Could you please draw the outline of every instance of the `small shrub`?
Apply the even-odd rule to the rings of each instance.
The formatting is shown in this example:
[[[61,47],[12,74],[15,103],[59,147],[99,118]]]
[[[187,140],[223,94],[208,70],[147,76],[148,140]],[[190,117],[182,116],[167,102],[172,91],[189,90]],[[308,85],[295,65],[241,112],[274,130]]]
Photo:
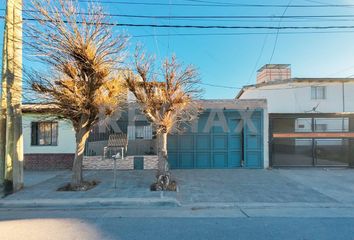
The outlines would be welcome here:
[[[83,181],[82,184],[78,185],[73,185],[70,183],[65,184],[65,185],[58,188],[57,191],[87,191],[93,188],[99,184],[100,182],[96,180],[91,180],[93,181]]]
[[[177,185],[176,181],[171,181],[165,188],[160,185],[162,184],[156,183],[158,182],[152,184],[150,187],[150,190],[153,191],[177,191]]]

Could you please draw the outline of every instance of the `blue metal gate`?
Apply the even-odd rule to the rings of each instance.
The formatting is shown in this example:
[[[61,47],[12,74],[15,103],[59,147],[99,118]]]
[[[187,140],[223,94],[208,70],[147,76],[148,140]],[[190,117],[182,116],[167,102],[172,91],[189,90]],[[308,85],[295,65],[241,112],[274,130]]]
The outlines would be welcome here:
[[[187,127],[185,132],[169,136],[168,141],[168,154],[170,167],[173,169],[191,169],[195,168],[208,169],[238,168],[242,167],[247,168],[263,168],[263,119],[262,110],[252,111],[246,119],[238,110],[223,110],[221,115],[216,114],[212,115],[211,111],[209,110],[200,115],[196,125]],[[217,124],[210,127],[210,119],[217,123],[227,123],[225,124]]]

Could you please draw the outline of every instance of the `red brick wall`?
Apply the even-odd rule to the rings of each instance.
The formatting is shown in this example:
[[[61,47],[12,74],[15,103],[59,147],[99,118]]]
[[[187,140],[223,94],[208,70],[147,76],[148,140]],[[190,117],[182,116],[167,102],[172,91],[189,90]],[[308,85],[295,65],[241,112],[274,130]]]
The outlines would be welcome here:
[[[25,154],[24,157],[24,167],[25,169],[34,170],[45,170],[64,169],[71,169],[72,167],[75,154]]]

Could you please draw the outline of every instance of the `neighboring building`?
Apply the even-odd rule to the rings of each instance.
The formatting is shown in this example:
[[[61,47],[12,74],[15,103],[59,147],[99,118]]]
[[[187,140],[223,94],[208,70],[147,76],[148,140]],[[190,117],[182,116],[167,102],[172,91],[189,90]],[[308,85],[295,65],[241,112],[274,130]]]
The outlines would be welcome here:
[[[51,107],[50,105],[30,104],[23,104],[22,110],[23,114],[24,163],[25,169],[62,169],[71,168],[75,154],[75,149],[76,145],[75,140],[75,133],[70,122],[63,120],[58,121],[53,119],[48,113]]]
[[[186,169],[193,168],[210,168],[214,169],[227,168],[268,168],[268,128],[268,115],[265,100],[204,100],[200,102],[204,110],[191,128],[187,124],[184,131],[170,136],[168,141],[169,161],[172,168]],[[75,133],[70,123],[62,120],[56,121],[48,115],[50,105],[23,104],[23,130],[25,149],[25,168],[32,169],[71,168],[75,153]],[[125,112],[116,122],[121,132],[119,137],[112,127],[104,127],[103,129],[98,126],[93,129],[86,144],[85,154],[89,161],[100,161],[110,169],[112,162],[110,158],[113,152],[109,150],[121,146],[125,148],[127,157],[119,163],[119,169],[151,169],[156,167],[156,147],[155,134],[151,125],[144,117],[138,114],[133,122],[128,117],[129,113]],[[101,164],[93,163],[94,167]],[[123,138],[127,138],[127,143]]]
[[[270,146],[270,166],[354,166],[354,78],[292,78],[289,64],[267,64],[258,71],[257,84],[244,86],[235,99],[266,99],[268,104]]]

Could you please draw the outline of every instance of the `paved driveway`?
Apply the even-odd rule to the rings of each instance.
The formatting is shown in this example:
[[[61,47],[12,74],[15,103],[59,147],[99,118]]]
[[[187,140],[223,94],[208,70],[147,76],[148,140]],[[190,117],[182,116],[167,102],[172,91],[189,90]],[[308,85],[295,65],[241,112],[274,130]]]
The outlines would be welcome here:
[[[281,175],[286,177],[292,181],[309,187],[315,191],[320,193],[333,199],[338,202],[343,203],[354,203],[354,169],[299,169],[297,170],[277,170]]]
[[[182,170],[174,171],[174,175],[178,180],[180,187],[180,191],[178,195],[179,200],[186,203],[209,202],[265,203],[354,203],[354,170],[350,169],[332,169],[328,170],[320,169],[295,169],[253,170],[240,169],[236,170]]]
[[[354,204],[354,169],[294,169],[256,170],[239,169],[235,170],[176,170],[172,171],[174,177],[179,183],[179,193],[168,193],[163,195],[176,198],[184,205],[205,203],[260,204],[266,203],[273,204],[287,204],[291,203],[308,204]],[[154,179],[154,171],[118,171],[118,189],[113,189],[112,170],[85,171],[85,179],[97,179],[102,182],[92,190],[85,192],[56,192],[57,188],[64,183],[70,181],[70,172],[29,172],[25,172],[25,189],[4,199],[31,199],[35,198],[48,199],[66,199],[101,198],[143,198],[160,197],[160,192],[149,192],[149,185]]]

